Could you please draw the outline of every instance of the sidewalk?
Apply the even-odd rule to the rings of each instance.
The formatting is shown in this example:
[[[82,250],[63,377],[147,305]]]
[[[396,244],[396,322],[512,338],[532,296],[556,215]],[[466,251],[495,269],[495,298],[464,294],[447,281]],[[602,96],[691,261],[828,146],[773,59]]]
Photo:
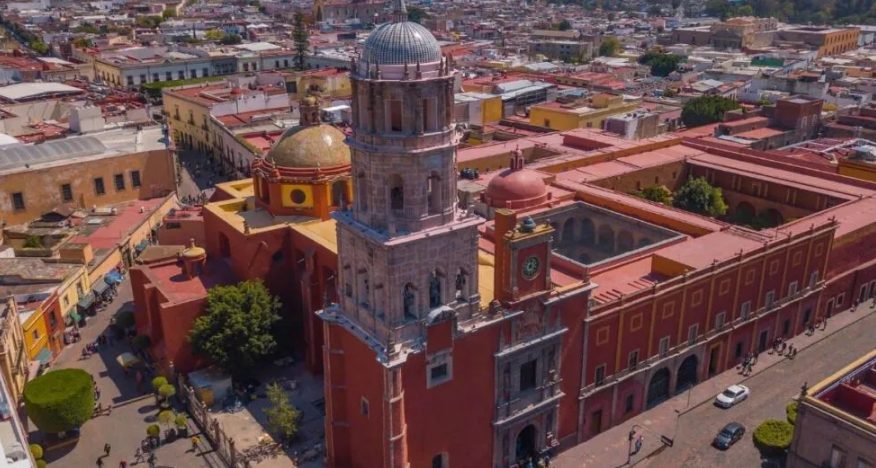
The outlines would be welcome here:
[[[637,426],[638,432],[645,435],[642,449],[630,458],[630,467],[665,449],[660,436],[675,437],[678,418],[700,406],[711,402],[717,394],[731,385],[744,382],[788,358],[767,352],[762,352],[750,375],[743,377],[735,367],[699,384],[652,409],[644,412],[594,437],[589,440],[558,455],[551,463],[551,467],[568,468],[614,468],[627,465],[627,456],[629,448],[628,434],[633,426]],[[805,333],[786,341],[803,353],[809,347],[873,313],[874,309],[869,302],[859,305],[854,313],[850,309],[829,318],[826,331],[817,330],[814,335],[808,337]],[[809,382],[810,386],[816,382]]]

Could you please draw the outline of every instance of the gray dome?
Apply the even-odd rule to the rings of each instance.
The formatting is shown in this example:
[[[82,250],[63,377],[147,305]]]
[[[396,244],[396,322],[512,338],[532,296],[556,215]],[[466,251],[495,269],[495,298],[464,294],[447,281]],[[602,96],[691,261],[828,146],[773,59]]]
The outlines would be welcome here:
[[[441,59],[441,49],[432,33],[426,28],[414,22],[404,21],[384,24],[369,35],[365,42],[361,59],[366,62],[377,64],[393,65],[436,62]]]

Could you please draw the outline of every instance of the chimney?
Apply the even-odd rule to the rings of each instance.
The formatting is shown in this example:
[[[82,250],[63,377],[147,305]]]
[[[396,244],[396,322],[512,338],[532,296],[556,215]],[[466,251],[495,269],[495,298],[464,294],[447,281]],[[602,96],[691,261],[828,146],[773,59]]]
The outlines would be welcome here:
[[[505,286],[509,283],[510,275],[510,269],[514,266],[509,264],[511,259],[505,257],[510,253],[506,247],[506,242],[505,235],[509,232],[513,232],[517,224],[517,215],[513,210],[502,208],[495,211],[494,225],[495,233],[495,254],[494,283],[495,299],[501,302],[503,302],[511,299],[511,291],[506,290]]]

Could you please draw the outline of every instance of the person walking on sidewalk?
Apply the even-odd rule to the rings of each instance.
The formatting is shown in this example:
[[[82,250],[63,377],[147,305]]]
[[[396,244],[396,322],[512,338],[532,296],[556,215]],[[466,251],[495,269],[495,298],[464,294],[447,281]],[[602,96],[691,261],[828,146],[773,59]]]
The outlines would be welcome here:
[[[119,463],[119,468],[127,468],[127,462],[125,460],[121,460]]]
[[[823,319],[822,324],[822,331],[825,331],[826,329],[827,322],[828,318],[826,315]]]
[[[109,456],[111,451],[111,445],[108,443],[106,443],[104,447],[104,451],[106,456]]]
[[[142,447],[138,447],[135,452],[135,457],[134,464],[141,463],[144,459],[143,451]]]
[[[193,452],[197,452],[198,448],[198,444],[200,443],[200,438],[196,435],[191,438],[192,449],[190,450]]]
[[[104,464],[103,459],[103,457],[99,457],[96,462],[97,467],[99,468],[103,468]]]

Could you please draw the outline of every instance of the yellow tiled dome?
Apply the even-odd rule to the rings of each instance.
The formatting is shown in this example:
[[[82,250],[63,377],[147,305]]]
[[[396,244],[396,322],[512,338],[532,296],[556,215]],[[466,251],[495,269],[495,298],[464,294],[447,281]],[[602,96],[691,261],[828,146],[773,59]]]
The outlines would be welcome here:
[[[298,168],[306,168],[327,167],[350,164],[351,160],[350,148],[345,144],[345,134],[333,126],[321,124],[322,125],[302,126],[296,127],[286,131],[278,142],[272,147],[267,156],[277,167]]]

